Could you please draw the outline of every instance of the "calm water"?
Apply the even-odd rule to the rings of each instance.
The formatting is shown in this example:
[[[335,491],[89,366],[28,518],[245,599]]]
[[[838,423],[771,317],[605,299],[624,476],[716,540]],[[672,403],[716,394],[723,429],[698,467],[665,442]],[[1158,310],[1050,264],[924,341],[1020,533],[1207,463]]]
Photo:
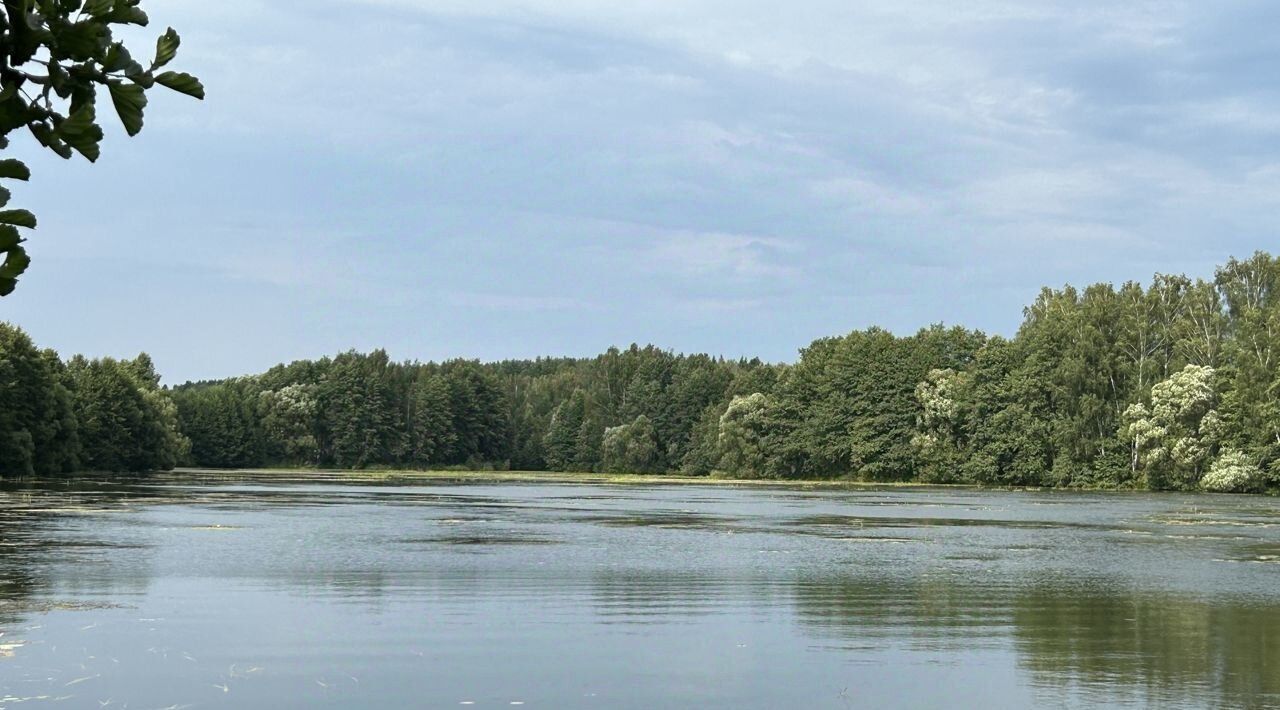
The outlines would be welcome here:
[[[910,490],[823,490],[522,484],[395,486],[202,483],[171,478],[152,484],[0,489],[0,708],[198,708],[661,707],[830,708],[863,707],[1280,707],[1280,513],[1275,500],[1241,497]]]

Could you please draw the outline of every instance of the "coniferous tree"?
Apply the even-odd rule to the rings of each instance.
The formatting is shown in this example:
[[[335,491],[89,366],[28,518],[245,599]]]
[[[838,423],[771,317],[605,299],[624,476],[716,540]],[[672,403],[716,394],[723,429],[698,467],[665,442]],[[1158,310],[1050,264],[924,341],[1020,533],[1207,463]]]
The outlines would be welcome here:
[[[77,356],[70,361],[67,370],[70,381],[81,446],[81,466],[87,470],[111,472],[165,470],[173,468],[187,453],[190,441],[180,433],[177,409],[167,393],[158,388],[158,379],[149,358],[143,355],[133,360],[122,361],[109,358],[90,360]]]
[[[75,469],[78,457],[78,434],[75,419],[71,410],[69,394],[62,382],[61,366],[53,352],[40,352],[24,331],[0,322],[0,475],[56,474]]]

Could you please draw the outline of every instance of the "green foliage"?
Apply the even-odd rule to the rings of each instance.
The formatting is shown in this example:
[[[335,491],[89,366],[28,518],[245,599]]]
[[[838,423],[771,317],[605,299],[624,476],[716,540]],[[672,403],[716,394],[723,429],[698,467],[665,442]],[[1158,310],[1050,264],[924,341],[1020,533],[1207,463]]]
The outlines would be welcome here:
[[[775,471],[771,465],[771,445],[774,441],[773,405],[767,395],[758,392],[750,395],[734,397],[719,420],[717,445],[720,457],[718,466],[728,475],[744,478],[756,478],[771,477]]]
[[[915,396],[919,406],[916,430],[911,442],[917,458],[916,467],[920,480],[936,483],[954,482],[958,480],[967,443],[965,422],[966,409],[960,405],[962,393],[969,385],[969,375],[949,369],[932,369],[923,381],[916,386]]]
[[[1232,492],[1239,493],[1256,491],[1262,484],[1262,473],[1256,464],[1240,451],[1228,449],[1223,451],[1220,457],[1213,463],[1208,472],[1200,481],[1200,486],[1205,490],[1217,492]]]
[[[716,470],[720,463],[719,436],[720,421],[727,408],[725,405],[713,404],[705,409],[699,421],[695,423],[690,433],[690,444],[681,459],[679,472],[685,475],[701,476],[710,474]]]
[[[385,351],[379,350],[367,355],[350,352],[336,357],[327,377],[320,383],[317,394],[318,405],[325,415],[320,421],[319,441],[323,458],[341,467],[359,468],[387,461],[396,445],[395,417],[398,413],[392,405],[392,394],[387,375],[390,363]]]
[[[191,440],[190,459],[206,466],[229,468],[253,466],[261,461],[266,427],[262,421],[255,400],[245,392],[252,384],[243,380],[229,380],[222,383],[201,387],[186,388],[170,393],[176,405],[181,431]]]
[[[510,439],[507,415],[507,401],[498,379],[477,362],[468,360],[454,360],[440,365],[440,373],[448,392],[451,433],[443,450],[441,461],[447,464],[465,464],[471,462],[490,462],[506,460]]]
[[[616,473],[655,473],[659,460],[656,434],[653,424],[645,415],[640,414],[630,423],[607,428],[603,432],[601,446],[602,465],[605,471]]]
[[[170,71],[157,72],[175,58],[181,39],[171,27],[158,39],[154,58],[145,64],[135,60],[124,44],[113,37],[117,27],[130,25],[147,26],[149,18],[134,0],[6,0],[0,19],[0,150],[8,147],[11,132],[25,127],[40,144],[67,160],[76,152],[90,161],[98,160],[103,132],[95,113],[98,89],[105,86],[119,119],[131,137],[141,131],[148,90],[156,84],[202,100],[204,87],[191,75]],[[16,227],[35,229],[36,218],[25,210],[8,210],[0,213],[0,297],[11,293],[30,262]],[[0,178],[28,180],[31,174],[19,160],[0,160]],[[0,208],[8,202],[9,192],[0,187]]]
[[[304,383],[281,385],[278,389],[263,389],[256,394],[256,414],[261,427],[262,449],[263,459],[253,463],[266,461],[310,465],[319,464],[319,447],[316,436],[318,406],[316,396],[317,385]],[[184,429],[193,439],[193,455],[196,461],[204,465],[215,465],[216,461],[195,455],[194,435]],[[251,390],[244,393],[247,399],[251,394]]]
[[[63,382],[62,367],[53,352],[40,352],[24,332],[7,324],[0,323],[0,476],[9,475],[57,474],[72,470],[77,466],[80,451],[78,427],[72,409],[71,396]]]
[[[519,468],[570,471],[667,472],[777,478],[854,477],[874,481],[907,480],[1018,486],[1130,487],[1245,491],[1280,486],[1280,261],[1262,253],[1220,268],[1213,282],[1159,274],[1145,287],[1135,283],[1042,290],[1013,340],[937,325],[904,337],[876,328],[812,342],[792,367],[692,355],[635,345],[586,359],[559,358],[500,362],[395,363],[382,350],[280,365],[260,375],[162,390],[150,359],[59,362],[12,327],[0,327],[0,469],[5,474],[53,473],[82,467],[140,471],[171,466],[179,457],[202,466],[294,465]]]
[[[1280,461],[1280,260],[1260,252],[1245,261],[1232,259],[1217,272],[1215,281],[1226,307],[1226,338],[1223,346],[1222,409],[1227,425],[1226,439],[1234,448],[1252,453],[1262,462]],[[1271,483],[1280,483],[1280,479],[1273,478]]]
[[[457,436],[452,425],[449,384],[442,375],[422,370],[411,383],[406,409],[407,415],[406,428],[407,442],[406,461],[414,466],[425,467],[441,460],[446,453],[456,449]]]
[[[1188,364],[1184,369],[1152,387],[1150,411],[1142,402],[1131,405],[1124,414],[1128,422],[1127,433],[1132,440],[1135,459],[1147,486],[1153,489],[1188,489],[1196,486],[1215,454],[1223,433],[1223,422],[1216,408],[1215,370],[1209,367]]]
[[[583,458],[579,451],[579,435],[586,420],[586,396],[581,388],[574,390],[568,399],[558,405],[553,414],[544,439],[545,461],[552,470],[568,471],[578,470],[576,466]]]
[[[190,441],[179,431],[178,410],[168,393],[159,389],[157,377],[148,357],[141,355],[132,361],[122,361],[109,358],[90,360],[77,356],[70,361],[67,370],[81,446],[80,464],[86,471],[146,471],[171,469],[189,453]]]
[[[822,339],[802,351],[800,360],[779,385],[778,407],[789,433],[782,438],[777,465],[784,476],[823,477],[853,475],[866,480],[908,480],[914,476],[915,456],[912,441],[921,405],[916,396],[916,387],[931,369],[966,366],[985,339],[980,334],[957,328],[945,329],[940,326],[926,329],[912,337],[900,338],[878,328],[855,332],[841,338]]]

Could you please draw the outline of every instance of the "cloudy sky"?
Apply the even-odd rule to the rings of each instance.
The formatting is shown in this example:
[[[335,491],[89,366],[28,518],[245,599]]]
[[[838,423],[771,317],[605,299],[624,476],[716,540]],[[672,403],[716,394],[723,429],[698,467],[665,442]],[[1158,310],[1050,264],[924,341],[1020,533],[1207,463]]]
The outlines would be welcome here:
[[[398,359],[594,354],[613,344],[652,342],[672,349],[788,361],[813,338],[878,324],[904,334],[938,320],[1010,335],[1041,285],[1148,279],[1156,271],[1208,276],[1227,256],[1280,249],[1280,42],[1280,6],[1272,2],[1040,2],[900,0],[648,0],[628,3],[579,0],[147,0],[154,27],[137,36],[144,47],[168,24],[184,37],[176,68],[200,75],[208,90],[205,103],[154,91],[142,135],[130,140],[113,124],[97,165],[40,155],[26,136],[14,142],[36,175],[14,195],[42,219],[29,247],[35,262],[13,296],[0,301],[0,315],[64,354],[126,355],[149,351],[169,383],[259,371],[277,362],[382,346]]]

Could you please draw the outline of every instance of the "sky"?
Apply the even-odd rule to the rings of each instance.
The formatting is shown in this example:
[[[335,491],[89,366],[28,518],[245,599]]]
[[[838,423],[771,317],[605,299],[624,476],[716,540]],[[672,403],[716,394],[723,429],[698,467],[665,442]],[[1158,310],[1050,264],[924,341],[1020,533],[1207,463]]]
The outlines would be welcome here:
[[[623,3],[574,0],[146,0],[153,26],[128,35],[141,55],[169,24],[184,40],[173,68],[199,75],[207,101],[152,90],[143,133],[129,139],[101,100],[107,137],[97,164],[42,154],[28,135],[15,138],[12,153],[32,166],[32,182],[13,186],[13,205],[33,209],[41,220],[28,245],[34,263],[0,314],[64,356],[151,354],[167,383],[253,373],[283,361],[383,347],[397,360],[589,355],[637,341],[680,351],[791,362],[811,340],[876,325],[904,334],[938,321],[1011,336],[1040,287],[1150,279],[1156,271],[1208,277],[1227,258],[1280,247],[1280,42],[1280,4],[1269,2],[1038,2],[922,0],[649,0]]]

